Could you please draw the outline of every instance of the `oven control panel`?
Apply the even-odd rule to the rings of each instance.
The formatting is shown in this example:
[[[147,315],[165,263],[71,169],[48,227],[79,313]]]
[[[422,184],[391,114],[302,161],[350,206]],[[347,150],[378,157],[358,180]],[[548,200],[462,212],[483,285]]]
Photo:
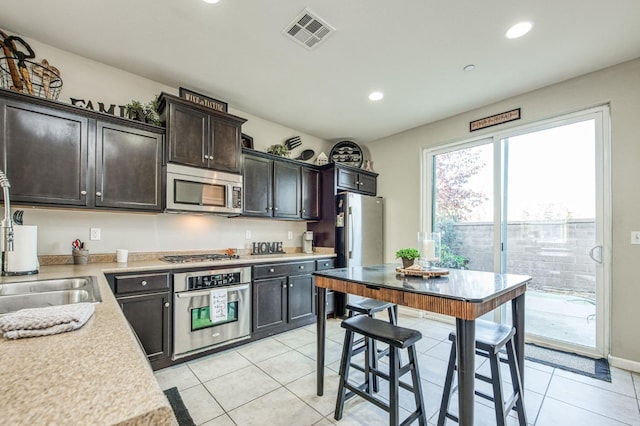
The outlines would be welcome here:
[[[204,289],[241,283],[241,272],[231,272],[229,273],[213,274],[209,275],[188,277],[188,290]]]

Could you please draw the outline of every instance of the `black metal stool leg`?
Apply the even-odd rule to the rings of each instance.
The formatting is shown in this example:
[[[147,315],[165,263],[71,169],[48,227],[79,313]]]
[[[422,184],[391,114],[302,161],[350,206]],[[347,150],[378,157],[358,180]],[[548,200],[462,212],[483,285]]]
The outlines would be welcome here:
[[[389,368],[389,381],[390,421],[390,425],[395,426],[399,425],[399,361],[397,357],[398,353],[398,349],[390,347],[389,352],[390,363]]]

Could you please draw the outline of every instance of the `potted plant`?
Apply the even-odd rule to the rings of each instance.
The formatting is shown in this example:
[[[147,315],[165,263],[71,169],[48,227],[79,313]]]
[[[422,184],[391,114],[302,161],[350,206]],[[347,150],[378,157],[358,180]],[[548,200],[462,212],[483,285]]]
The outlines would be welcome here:
[[[403,268],[408,268],[414,264],[414,260],[420,257],[420,253],[417,249],[411,248],[405,248],[398,250],[395,254],[396,258],[402,259],[403,264]]]
[[[288,157],[290,152],[286,145],[282,144],[275,144],[277,145],[272,145],[267,148],[267,152],[271,154],[277,155],[283,157]]]

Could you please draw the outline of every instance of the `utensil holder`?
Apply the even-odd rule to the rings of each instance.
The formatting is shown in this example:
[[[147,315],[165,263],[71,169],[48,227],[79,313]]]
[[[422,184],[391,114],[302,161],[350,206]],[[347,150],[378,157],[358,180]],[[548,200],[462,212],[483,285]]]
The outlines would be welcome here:
[[[72,251],[73,259],[73,264],[80,265],[84,265],[88,263],[89,255],[89,250],[85,249],[78,249]]]

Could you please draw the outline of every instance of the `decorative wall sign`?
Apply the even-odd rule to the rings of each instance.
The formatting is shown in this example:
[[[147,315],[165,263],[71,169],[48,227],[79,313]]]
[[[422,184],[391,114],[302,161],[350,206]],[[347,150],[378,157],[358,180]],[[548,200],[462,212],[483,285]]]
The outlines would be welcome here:
[[[363,162],[363,154],[361,149],[355,142],[349,141],[340,141],[332,149],[329,156],[330,162],[339,163],[358,168],[360,168]]]
[[[223,112],[227,112],[228,107],[227,103],[192,91],[181,87],[179,89],[179,96],[185,99],[190,102],[210,108],[215,110]]]
[[[252,245],[252,255],[257,255],[278,254],[284,254],[283,246],[283,242],[253,242]]]
[[[516,109],[512,110],[491,116],[476,120],[470,122],[470,132],[493,126],[520,119],[521,117],[521,108]]]
[[[250,136],[244,133],[241,133],[241,139],[242,147],[247,148],[253,149],[254,148],[253,141],[253,137]]]

